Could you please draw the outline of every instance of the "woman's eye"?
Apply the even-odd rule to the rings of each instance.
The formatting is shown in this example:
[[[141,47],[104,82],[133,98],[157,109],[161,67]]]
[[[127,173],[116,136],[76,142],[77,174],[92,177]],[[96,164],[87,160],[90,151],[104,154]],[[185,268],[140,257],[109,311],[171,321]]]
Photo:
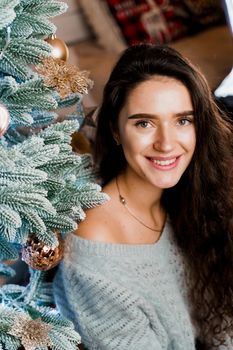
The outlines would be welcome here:
[[[190,119],[186,118],[181,118],[183,119],[179,119],[178,124],[182,126],[188,125],[192,123],[192,121]]]
[[[145,128],[147,128],[149,126],[149,122],[144,120],[139,120],[141,121],[137,121],[135,125],[138,127]]]

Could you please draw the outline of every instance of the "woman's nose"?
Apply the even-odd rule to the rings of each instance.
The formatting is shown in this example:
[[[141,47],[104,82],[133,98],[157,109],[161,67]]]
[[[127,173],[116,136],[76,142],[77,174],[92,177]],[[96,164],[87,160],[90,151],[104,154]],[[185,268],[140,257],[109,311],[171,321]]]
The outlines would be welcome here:
[[[173,150],[174,144],[174,132],[171,127],[172,126],[165,125],[167,126],[160,126],[157,131],[155,137],[153,145],[153,148],[158,151],[163,152],[169,152]]]

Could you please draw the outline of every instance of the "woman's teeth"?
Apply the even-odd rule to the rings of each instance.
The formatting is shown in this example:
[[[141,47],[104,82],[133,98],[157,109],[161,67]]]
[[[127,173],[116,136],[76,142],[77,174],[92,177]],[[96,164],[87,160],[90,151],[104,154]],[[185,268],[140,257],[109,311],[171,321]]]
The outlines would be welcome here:
[[[165,166],[173,164],[176,160],[176,158],[168,160],[161,160],[151,159],[153,162],[154,163],[158,165]]]

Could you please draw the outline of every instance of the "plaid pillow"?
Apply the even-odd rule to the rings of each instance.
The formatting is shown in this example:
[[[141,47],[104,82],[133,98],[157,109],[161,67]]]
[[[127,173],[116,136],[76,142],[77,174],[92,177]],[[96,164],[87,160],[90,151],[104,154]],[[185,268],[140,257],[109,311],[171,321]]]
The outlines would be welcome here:
[[[113,16],[118,24],[125,39],[128,45],[130,45],[142,42],[146,42],[161,43],[168,42],[176,38],[181,37],[185,33],[187,28],[177,16],[174,7],[166,0],[101,0],[106,2]]]

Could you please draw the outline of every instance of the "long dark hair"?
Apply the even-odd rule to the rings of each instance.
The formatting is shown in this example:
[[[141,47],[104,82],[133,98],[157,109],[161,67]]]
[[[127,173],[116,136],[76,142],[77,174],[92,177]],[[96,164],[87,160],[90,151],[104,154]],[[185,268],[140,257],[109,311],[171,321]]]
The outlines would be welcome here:
[[[213,99],[212,94],[204,77],[199,70],[175,50],[169,47],[161,45],[143,44],[130,47],[123,53],[112,72],[104,90],[103,101],[98,114],[95,150],[95,158],[99,173],[104,185],[125,168],[126,161],[121,147],[117,146],[113,136],[113,132],[117,126],[118,118],[120,112],[130,91],[140,83],[149,79],[154,75],[160,75],[174,78],[182,82],[190,92],[194,111],[196,135],[196,146],[193,158],[178,184],[172,188],[163,191],[162,202],[172,222],[176,239],[186,258],[191,282],[190,293],[193,309],[193,316],[200,328],[204,343],[208,346],[217,346],[224,341],[226,334],[233,338],[233,163],[232,140],[232,125],[218,108]]]

